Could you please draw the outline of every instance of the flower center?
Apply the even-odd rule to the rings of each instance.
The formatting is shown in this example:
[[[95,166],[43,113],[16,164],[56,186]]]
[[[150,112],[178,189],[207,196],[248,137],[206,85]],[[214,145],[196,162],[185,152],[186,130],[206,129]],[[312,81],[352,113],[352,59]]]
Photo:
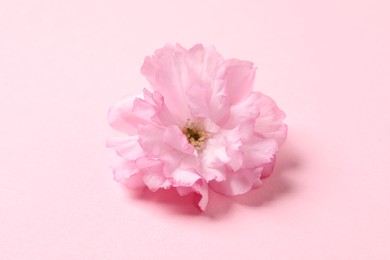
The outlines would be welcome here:
[[[206,140],[207,136],[207,134],[204,128],[199,121],[195,121],[191,122],[188,119],[185,126],[181,129],[183,133],[187,138],[188,142],[192,145],[198,150],[202,149]]]

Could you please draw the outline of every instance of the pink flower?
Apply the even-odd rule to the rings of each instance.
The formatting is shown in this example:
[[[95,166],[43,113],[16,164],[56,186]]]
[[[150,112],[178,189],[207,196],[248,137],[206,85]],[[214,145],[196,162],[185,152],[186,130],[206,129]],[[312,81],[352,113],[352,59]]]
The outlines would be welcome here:
[[[168,45],[156,51],[153,56],[145,58],[141,71],[148,80],[153,90],[144,89],[142,97],[127,97],[109,110],[109,122],[113,128],[127,134],[123,137],[109,140],[108,146],[113,147],[123,160],[114,170],[114,178],[130,187],[139,187],[146,186],[151,190],[175,188],[181,196],[195,191],[201,195],[199,206],[204,211],[208,201],[208,189],[227,195],[236,195],[245,193],[261,184],[261,179],[270,175],[275,161],[275,154],[286,138],[287,126],[282,122],[285,116],[272,99],[258,92],[252,92],[255,70],[251,62],[232,59],[225,60],[214,48],[197,45],[188,50],[178,45],[174,46]]]

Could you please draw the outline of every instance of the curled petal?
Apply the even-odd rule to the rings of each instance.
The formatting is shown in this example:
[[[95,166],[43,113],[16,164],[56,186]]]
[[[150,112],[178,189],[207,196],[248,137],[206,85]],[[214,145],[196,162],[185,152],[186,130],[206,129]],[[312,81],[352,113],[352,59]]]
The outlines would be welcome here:
[[[193,190],[201,196],[201,198],[198,203],[200,210],[205,211],[206,206],[207,206],[209,195],[208,189],[208,185],[202,181],[198,181],[192,186]]]

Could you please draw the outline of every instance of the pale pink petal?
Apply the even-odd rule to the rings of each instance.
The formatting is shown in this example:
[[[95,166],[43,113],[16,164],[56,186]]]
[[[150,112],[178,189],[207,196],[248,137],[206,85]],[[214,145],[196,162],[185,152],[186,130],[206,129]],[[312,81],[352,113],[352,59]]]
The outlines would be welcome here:
[[[200,179],[202,179],[201,178],[194,169],[182,169],[180,168],[174,171],[172,176],[173,178],[173,186],[178,187],[176,186],[183,187],[188,187],[194,185],[194,183]]]
[[[167,108],[163,97],[159,92],[155,91],[152,94],[149,90],[145,89],[144,90],[143,92],[145,101],[153,105],[154,114],[150,116],[150,120],[155,123],[159,125],[165,125],[163,126],[178,124],[179,122],[175,119]]]
[[[256,121],[256,131],[262,135],[267,138],[272,138],[276,140],[279,146],[285,141],[287,133],[287,126],[282,122],[285,118],[285,113],[279,109],[275,102],[271,98],[267,96],[262,94],[259,99],[258,105],[260,114]]]
[[[219,133],[215,135],[208,140],[207,145],[202,154],[203,164],[208,167],[213,168],[217,168],[223,165],[228,165],[234,169],[234,170],[238,170],[241,166],[243,162],[243,155],[240,149],[242,145],[239,127],[229,130],[220,130]]]
[[[165,129],[165,130],[163,134],[163,141],[171,147],[177,150],[187,154],[194,154],[195,150],[195,148],[190,144],[189,144],[187,139],[179,127],[175,126],[170,126]]]
[[[285,116],[284,112],[280,110],[272,99],[262,93],[254,92],[240,102],[232,106],[229,120],[224,125],[225,128],[232,128],[240,125],[241,127],[246,126],[252,127],[253,123],[254,130],[265,138],[275,139],[279,146],[284,142],[287,132],[287,126],[283,122]]]
[[[261,174],[261,178],[265,178],[268,177],[272,174],[274,168],[276,157],[277,156],[274,156],[269,163],[268,163],[263,166],[263,170]]]
[[[208,95],[207,90],[206,88],[196,84],[191,84],[186,92],[186,93],[188,97],[188,103],[191,113],[191,115],[195,118],[208,118],[209,116],[209,99]]]
[[[252,124],[254,129],[254,126],[256,119],[259,115],[261,93],[251,93],[248,97],[235,104],[231,108],[230,117],[223,126],[225,128],[234,128],[238,126],[242,126],[244,124]]]
[[[207,168],[216,168],[221,166],[224,165],[230,161],[230,157],[227,153],[226,148],[224,145],[223,138],[222,136],[213,136],[215,137],[209,139],[206,146],[202,152],[201,156],[202,160],[202,164]]]
[[[185,196],[195,191],[193,189],[192,187],[183,187],[179,186],[177,187],[176,188],[176,189],[179,195],[181,196]]]
[[[154,172],[159,174],[160,173],[161,173],[162,164],[163,164],[161,160],[159,159],[155,159],[149,158],[145,156],[141,156],[143,157],[140,157],[136,160],[135,161],[136,167],[144,171]]]
[[[133,108],[133,103],[136,97],[127,97],[119,102],[114,106],[110,108],[108,116],[108,120],[110,124],[113,128],[117,130],[125,133],[129,135],[133,135],[137,134],[137,126],[141,124],[146,124],[149,122],[145,118],[139,117],[132,112]]]
[[[169,146],[164,142],[163,137],[165,129],[163,128],[157,127],[149,124],[141,127],[140,126],[138,131],[139,135],[139,142],[143,150],[148,154],[152,156],[160,156],[165,153],[166,153],[174,148]]]
[[[211,81],[218,79],[224,76],[225,70],[225,62],[222,56],[211,46],[205,48],[202,44],[198,44],[193,47],[186,53],[185,60],[188,67],[188,71],[195,84],[206,86],[210,86]]]
[[[143,155],[143,150],[139,144],[138,141],[138,137],[136,136],[125,136],[127,137],[113,138],[109,138],[106,143],[107,147],[111,148],[115,148],[117,154],[125,159],[130,160],[135,160],[139,157]]]
[[[142,73],[148,80],[153,89],[159,92],[165,99],[166,105],[168,109],[178,121],[185,123],[190,114],[187,97],[186,97],[185,92],[191,82],[183,53],[177,51],[173,46],[168,45],[163,48],[156,51],[152,57],[146,57],[141,70]]]
[[[124,184],[128,187],[131,188],[137,188],[144,187],[145,185],[143,179],[142,173],[140,171],[136,166],[134,161],[122,161],[113,168],[114,178],[115,180]]]
[[[262,166],[271,162],[274,156],[278,150],[278,146],[275,140],[271,139],[265,139],[261,137],[253,137],[251,142],[246,143],[241,146],[241,150],[245,159],[242,166],[244,168],[249,169]]]
[[[165,183],[166,179],[163,175],[154,173],[155,172],[148,172],[143,175],[143,179],[147,187],[153,192],[161,188],[162,188],[163,184]]]
[[[205,211],[208,202],[209,194],[208,189],[208,185],[201,181],[198,181],[192,186],[194,191],[202,196],[198,203],[199,208],[203,211]]]
[[[221,182],[213,181],[210,182],[209,185],[213,190],[224,195],[228,195],[229,196],[233,195],[237,195],[245,193],[252,189],[254,186],[258,186],[260,179],[261,172],[262,168],[252,169],[251,170],[243,169],[236,172],[231,172],[227,171],[225,180]]]

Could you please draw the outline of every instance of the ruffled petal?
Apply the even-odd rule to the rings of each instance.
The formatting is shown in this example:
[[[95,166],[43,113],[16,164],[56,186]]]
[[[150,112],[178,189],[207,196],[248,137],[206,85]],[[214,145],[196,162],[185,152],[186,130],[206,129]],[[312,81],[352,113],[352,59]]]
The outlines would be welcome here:
[[[128,187],[131,188],[137,188],[144,187],[145,185],[141,171],[138,169],[134,161],[122,161],[116,165],[113,169],[114,178],[115,180],[124,184]]]
[[[279,109],[275,102],[271,98],[267,96],[262,94],[259,98],[257,107],[259,108],[259,115],[256,120],[256,126],[255,124],[256,131],[266,138],[271,138],[275,139],[279,146],[284,143],[287,135],[287,125],[282,122],[285,118],[285,113]]]
[[[274,156],[278,150],[277,142],[273,139],[267,139],[260,137],[253,137],[251,141],[242,145],[240,149],[243,153],[244,160],[241,168],[251,169],[256,168],[261,166],[262,167],[267,164],[271,162]]]
[[[287,127],[283,122],[285,116],[284,112],[280,110],[272,99],[262,93],[254,92],[240,102],[232,106],[230,116],[224,125],[225,128],[232,128],[237,126],[253,128],[254,130],[265,138],[274,139],[279,146],[284,142],[287,134]]]
[[[137,134],[137,129],[138,125],[144,125],[148,123],[147,119],[138,116],[133,113],[133,103],[136,98],[134,97],[125,97],[122,101],[118,102],[115,106],[111,107],[108,114],[108,120],[110,124],[113,128],[117,130],[125,133],[129,135],[133,135]]]

